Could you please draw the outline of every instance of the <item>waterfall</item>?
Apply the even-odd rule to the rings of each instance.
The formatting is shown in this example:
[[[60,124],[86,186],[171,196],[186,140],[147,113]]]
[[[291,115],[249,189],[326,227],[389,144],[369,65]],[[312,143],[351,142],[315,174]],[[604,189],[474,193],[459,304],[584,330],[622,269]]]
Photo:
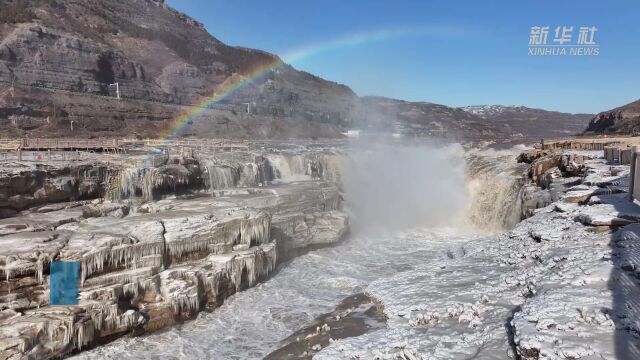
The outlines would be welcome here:
[[[327,152],[328,153],[314,154],[273,154],[268,156],[268,160],[273,174],[273,178],[286,182],[293,181],[301,181],[315,179],[322,179],[336,184],[340,183],[342,170],[344,166],[345,156],[339,153]]]
[[[237,166],[233,166],[225,162],[225,163],[212,159],[202,159],[201,164],[204,172],[209,176],[205,176],[203,180],[209,190],[222,189],[229,188],[237,186],[240,178],[239,164],[234,164]]]
[[[348,157],[340,153],[327,153],[314,156],[309,161],[309,165],[308,165],[310,176],[315,179],[320,179],[337,184],[341,184],[342,180],[342,169],[347,166],[345,162],[348,161]]]
[[[268,159],[274,171],[275,178],[285,182],[294,181],[307,180],[311,179],[311,172],[309,168],[309,162],[306,160],[304,155],[296,154],[273,154],[268,156]]]
[[[253,160],[256,165],[256,182],[262,184],[266,184],[272,182],[274,179],[274,171],[272,166],[268,159],[262,156],[258,156]]]
[[[490,150],[477,150],[469,151],[466,156],[467,166],[467,190],[470,200],[467,212],[469,220],[476,226],[486,231],[498,231],[511,228],[522,219],[522,211],[521,192],[526,180],[523,173],[527,165],[516,163],[517,150],[513,149],[500,151]]]
[[[456,145],[437,147],[424,145],[416,146],[388,145],[380,144],[372,145],[368,144],[362,148],[354,149],[349,155],[350,160],[343,170],[343,186],[348,207],[353,214],[354,231],[388,231],[392,232],[421,227],[438,228],[450,228],[464,225],[465,210],[468,200],[465,188],[465,165],[462,146]]]
[[[492,232],[509,229],[522,219],[521,190],[528,179],[523,175],[527,165],[516,163],[517,150],[464,150],[462,146],[455,144],[444,146],[419,145],[415,146],[377,144],[354,149],[341,162],[336,155],[317,162],[323,178],[333,177],[340,179],[348,205],[353,214],[354,227],[377,230],[400,230],[412,227],[449,227]],[[330,173],[325,167],[330,165],[334,168]]]
[[[254,163],[246,163],[241,166],[239,170],[239,174],[238,187],[253,187],[257,186],[263,182],[259,180],[259,166]]]
[[[200,168],[205,175],[203,180],[207,188],[211,190],[239,187],[251,187],[262,186],[271,182],[274,178],[272,166],[269,160],[260,155],[253,154],[249,157],[231,158],[203,158],[199,159]]]
[[[207,166],[207,170],[209,177],[209,185],[208,183],[210,189],[220,189],[234,187],[236,184],[237,174],[237,170],[229,166],[210,165],[212,166]]]
[[[292,155],[286,157],[289,167],[292,176],[308,175],[308,168],[305,163],[306,163],[304,156],[300,155]]]

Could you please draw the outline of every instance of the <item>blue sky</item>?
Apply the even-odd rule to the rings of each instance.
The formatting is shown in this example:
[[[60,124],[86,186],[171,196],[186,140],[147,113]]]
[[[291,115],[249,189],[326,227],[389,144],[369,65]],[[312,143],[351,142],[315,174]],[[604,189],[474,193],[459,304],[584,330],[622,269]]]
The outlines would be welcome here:
[[[227,44],[262,49],[277,54],[297,68],[349,86],[360,95],[378,95],[414,101],[426,101],[454,106],[485,104],[523,105],[567,112],[599,112],[640,99],[640,28],[637,24],[640,1],[514,1],[425,1],[328,0],[316,1],[271,0],[266,1],[232,0],[167,0],[170,5],[202,22],[211,34]],[[529,56],[527,52],[530,28],[537,25],[550,26],[549,39],[551,44],[555,26],[574,26],[574,42],[580,26],[597,26],[595,37],[601,53],[597,56]],[[358,34],[379,34],[392,29],[391,35],[364,37],[364,41],[337,41]],[[313,45],[311,50],[289,60],[286,55]]]

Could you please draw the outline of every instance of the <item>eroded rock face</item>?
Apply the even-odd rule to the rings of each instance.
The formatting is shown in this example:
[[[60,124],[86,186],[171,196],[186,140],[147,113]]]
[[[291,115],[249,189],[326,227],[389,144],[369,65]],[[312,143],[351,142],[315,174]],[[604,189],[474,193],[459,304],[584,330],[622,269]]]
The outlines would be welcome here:
[[[568,203],[576,203],[585,204],[592,196],[606,191],[609,193],[622,191],[618,189],[598,190],[596,185],[590,190],[586,184],[590,184],[590,178],[601,178],[591,173],[603,170],[599,167],[590,167],[585,164],[593,159],[594,155],[590,153],[580,153],[572,152],[564,153],[560,150],[549,150],[533,149],[522,152],[517,158],[518,163],[525,163],[530,165],[527,172],[528,182],[522,187],[519,195],[522,212],[522,218],[527,218],[533,216],[536,210],[547,206],[561,198]],[[576,186],[573,184],[581,184]]]
[[[202,136],[265,137],[340,137],[354,113],[357,97],[348,87],[301,72],[281,63],[277,56],[263,51],[225,45],[208,34],[200,23],[158,1],[65,0],[54,3],[36,0],[26,0],[19,3],[9,2],[0,18],[0,81],[12,88],[11,94],[0,94],[0,117],[10,120],[0,125],[0,131],[6,134],[41,136],[69,136],[71,120],[75,136],[128,136],[132,134],[153,137],[162,135],[162,128],[187,110],[184,106],[198,104],[215,93],[250,76],[259,67],[275,67],[263,79],[241,89],[214,110],[202,109],[202,116],[193,116],[185,133]],[[119,83],[120,100],[115,99],[117,89],[109,84]]]
[[[348,87],[295,69],[285,64],[275,55],[264,51],[227,45],[207,33],[201,23],[157,0],[122,1],[112,0],[58,0],[54,3],[40,0],[5,1],[0,19],[0,82],[9,89],[0,93],[0,119],[0,132],[5,136],[56,137],[123,136],[138,135],[144,137],[164,136],[167,127],[186,112],[191,114],[189,121],[178,134],[203,137],[270,138],[340,138],[344,132],[354,128],[403,134],[473,141],[538,139],[582,130],[589,116],[566,114],[535,109],[492,106],[490,112],[469,108],[456,108],[424,102],[411,102],[375,97],[360,98]],[[202,102],[240,83],[241,87],[215,104],[215,109],[200,107]],[[259,78],[247,83],[257,69],[269,69]],[[116,99],[117,91],[112,85],[118,82],[120,98]]]
[[[49,167],[37,166],[32,169],[16,170],[3,170],[0,176],[0,209],[4,210],[0,215],[13,216],[15,212],[39,205],[43,205],[56,202],[69,201],[99,197],[104,193],[104,182],[110,171],[106,165],[98,164],[70,164],[57,167]]]
[[[62,356],[124,334],[152,331],[192,318],[201,310],[212,310],[221,305],[226,297],[256,284],[274,271],[279,260],[290,258],[302,251],[335,243],[343,238],[348,229],[348,217],[341,210],[341,199],[337,185],[321,180],[338,178],[330,160],[313,157],[289,160],[304,165],[289,169],[279,168],[264,157],[254,154],[236,153],[232,155],[219,155],[204,166],[194,159],[164,157],[149,166],[141,164],[139,168],[109,169],[108,176],[93,180],[106,198],[122,198],[118,201],[101,200],[66,202],[68,194],[78,191],[77,178],[68,174],[72,171],[11,174],[4,181],[10,191],[39,194],[41,201],[63,201],[32,208],[0,222],[0,355],[7,358],[28,356],[46,358]],[[49,263],[55,261],[80,261],[80,303],[75,306],[49,306]],[[225,182],[207,175],[219,167],[229,168],[233,175]],[[159,195],[176,194],[180,189],[195,192],[189,196],[159,199]],[[282,176],[283,172],[295,173],[296,183]],[[268,186],[273,180],[281,185]]]
[[[637,134],[640,130],[640,101],[636,101],[620,107],[597,114],[590,122],[585,132],[602,133],[616,133]]]

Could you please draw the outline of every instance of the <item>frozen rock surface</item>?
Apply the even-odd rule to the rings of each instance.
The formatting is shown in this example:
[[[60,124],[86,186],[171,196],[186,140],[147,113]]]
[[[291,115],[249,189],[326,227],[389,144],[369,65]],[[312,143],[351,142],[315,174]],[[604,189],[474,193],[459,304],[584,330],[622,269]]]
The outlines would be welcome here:
[[[215,312],[205,315],[181,328],[140,338],[126,338],[80,356],[87,359],[160,358],[260,359],[283,345],[280,341],[289,337],[351,295],[362,292],[378,301],[387,318],[387,326],[364,334],[329,342],[328,346],[312,349],[314,359],[639,359],[638,348],[638,280],[640,227],[633,216],[639,204],[625,201],[624,186],[628,173],[590,156],[578,174],[560,169],[558,163],[536,176],[541,178],[556,172],[539,190],[553,198],[546,206],[531,209],[529,217],[508,231],[497,235],[479,235],[452,229],[416,229],[390,234],[358,235],[335,247],[320,250],[295,258],[272,279],[231,299]],[[581,214],[610,219],[615,217],[630,220],[631,224],[594,225],[580,221]],[[584,199],[578,202],[568,199],[568,193],[583,191]],[[618,185],[620,190],[607,195],[606,189]],[[160,346],[172,342],[171,348]]]
[[[528,359],[640,359],[638,328],[640,314],[637,310],[640,297],[637,272],[640,265],[638,253],[640,203],[629,201],[626,193],[602,195],[607,186],[628,185],[628,168],[612,167],[599,158],[586,161],[578,186],[558,180],[559,199],[549,206],[539,209],[529,218],[502,235],[469,241],[449,242],[448,247],[463,247],[464,251],[451,251],[448,261],[425,261],[412,270],[379,279],[368,285],[367,292],[381,301],[389,318],[387,329],[335,342],[320,352],[314,359],[446,359],[457,358],[492,359],[518,358]],[[586,197],[582,205],[568,199],[568,195],[580,190]],[[575,176],[563,172],[560,176]]]
[[[490,234],[446,228],[412,229],[391,234],[358,235],[339,245],[295,257],[270,280],[252,287],[274,270],[275,262],[321,244],[332,243],[345,234],[347,218],[340,210],[340,195],[336,186],[308,177],[289,176],[282,186],[232,187],[211,190],[216,198],[168,199],[151,202],[127,215],[83,218],[63,224],[42,226],[63,245],[48,244],[43,250],[83,261],[84,282],[80,307],[50,307],[39,303],[41,297],[24,294],[24,287],[46,293],[46,284],[37,283],[38,258],[25,249],[25,275],[12,275],[7,284],[17,289],[15,302],[1,313],[0,343],[5,354],[19,356],[24,353],[45,357],[94,344],[97,339],[161,328],[195,316],[199,309],[214,309],[181,327],[142,337],[125,337],[77,356],[88,359],[142,359],[165,358],[260,359],[283,345],[279,342],[335,308],[343,299],[360,292],[376,300],[387,319],[386,327],[313,348],[314,359],[639,359],[640,322],[638,273],[640,266],[640,204],[627,201],[628,166],[612,166],[591,153],[573,152],[535,157],[527,188],[514,186],[512,193],[529,202],[530,208],[519,208],[517,202],[508,206],[527,218],[506,232]],[[13,230],[9,225],[5,236],[17,236],[39,226],[35,221],[26,228]],[[293,159],[288,170],[308,175],[308,170]],[[503,188],[511,189],[506,170]],[[241,294],[223,299],[247,287]],[[480,164],[488,170],[494,165]]]
[[[337,183],[322,180],[333,176],[324,155],[305,154],[298,161],[306,166],[287,171],[301,172],[300,176],[289,179],[274,178],[268,160],[253,153],[221,154],[207,166],[204,160],[166,157],[154,166],[110,169],[111,173],[96,180],[106,200],[64,202],[70,197],[60,197],[55,204],[31,204],[29,209],[0,221],[0,358],[58,358],[109,341],[126,334],[139,334],[159,329],[194,318],[200,311],[217,309],[229,295],[253,287],[273,273],[280,257],[287,260],[304,250],[333,244],[341,240],[347,232],[348,218],[343,211]],[[80,261],[80,297],[78,306],[49,306],[49,264],[53,261]],[[60,178],[60,173],[47,173],[38,175],[42,185],[19,186],[15,183],[30,178],[27,172],[6,173],[6,193],[27,192]],[[211,175],[222,162],[231,171]],[[295,155],[279,155],[284,159]]]

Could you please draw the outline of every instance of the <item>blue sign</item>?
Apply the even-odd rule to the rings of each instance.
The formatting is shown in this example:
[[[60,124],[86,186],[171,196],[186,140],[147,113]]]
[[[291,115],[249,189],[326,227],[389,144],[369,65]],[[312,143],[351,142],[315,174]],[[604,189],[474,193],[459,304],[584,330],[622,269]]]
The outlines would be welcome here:
[[[80,267],[80,262],[52,262],[50,265],[50,305],[77,305],[78,303]]]

